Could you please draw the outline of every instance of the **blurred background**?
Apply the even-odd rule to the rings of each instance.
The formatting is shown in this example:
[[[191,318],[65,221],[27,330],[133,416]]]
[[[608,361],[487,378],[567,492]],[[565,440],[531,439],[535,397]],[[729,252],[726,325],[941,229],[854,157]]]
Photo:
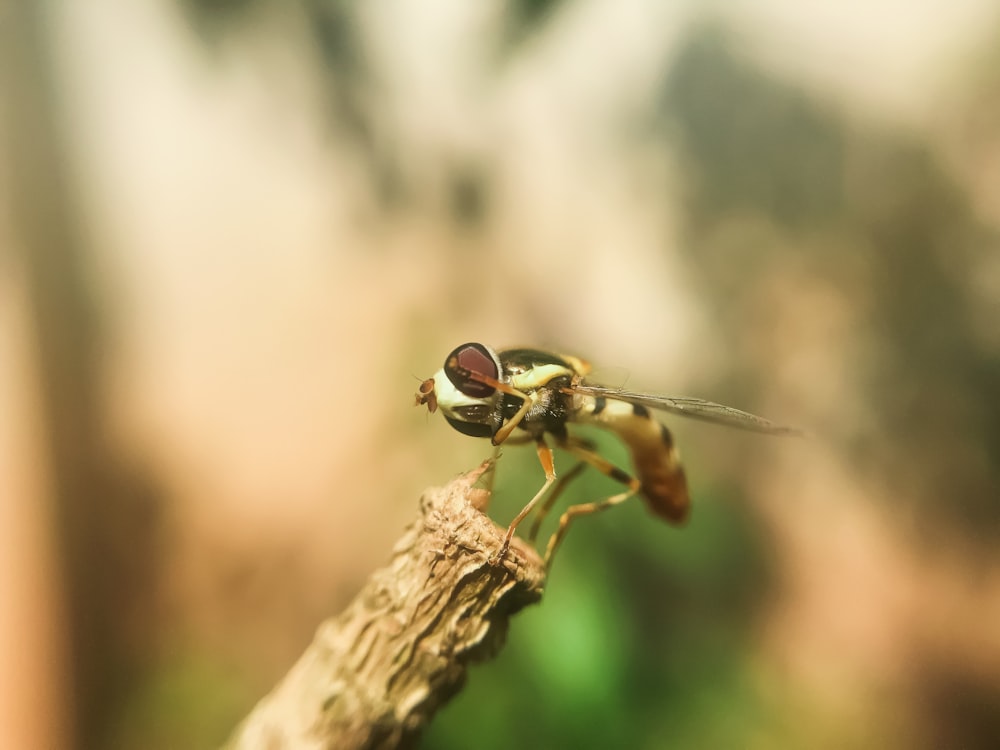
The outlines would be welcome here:
[[[678,531],[653,520],[638,501],[578,524],[557,558],[542,605],[518,615],[500,657],[471,671],[467,688],[435,719],[425,748],[844,748],[1000,747],[1000,11],[988,0],[888,0],[863,6],[765,2],[550,0],[345,3],[338,0],[39,0],[0,5],[0,746],[12,748],[188,748],[216,746],[389,555],[426,486],[443,484],[491,452],[412,404],[415,388],[459,342],[542,346],[586,357],[611,386],[719,400],[807,430],[807,440],[774,439],[670,418],[695,498],[691,522]],[[543,479],[532,450],[508,449],[501,461],[491,515],[506,524]],[[615,488],[598,475],[576,483],[565,502],[597,499]],[[608,457],[628,465],[620,444],[596,435]]]

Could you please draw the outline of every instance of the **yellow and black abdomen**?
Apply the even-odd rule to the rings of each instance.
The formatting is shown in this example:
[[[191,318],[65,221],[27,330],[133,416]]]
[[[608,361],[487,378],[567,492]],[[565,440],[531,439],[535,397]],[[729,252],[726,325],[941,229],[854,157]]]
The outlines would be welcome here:
[[[686,520],[690,503],[685,475],[670,432],[666,427],[652,416],[646,407],[610,398],[576,395],[574,421],[585,424],[592,424],[613,432],[625,443],[632,455],[637,477],[641,484],[641,492],[652,512],[670,523],[679,524]]]

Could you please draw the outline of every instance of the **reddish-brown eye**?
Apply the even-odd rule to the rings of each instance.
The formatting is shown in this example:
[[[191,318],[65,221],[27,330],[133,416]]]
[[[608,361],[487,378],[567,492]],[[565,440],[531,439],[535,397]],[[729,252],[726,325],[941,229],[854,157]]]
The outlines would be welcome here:
[[[484,345],[477,343],[467,343],[458,347],[446,357],[444,369],[446,376],[459,391],[470,398],[486,398],[495,393],[496,388],[473,378],[474,374],[486,377],[494,381],[499,379],[499,365],[495,357]]]

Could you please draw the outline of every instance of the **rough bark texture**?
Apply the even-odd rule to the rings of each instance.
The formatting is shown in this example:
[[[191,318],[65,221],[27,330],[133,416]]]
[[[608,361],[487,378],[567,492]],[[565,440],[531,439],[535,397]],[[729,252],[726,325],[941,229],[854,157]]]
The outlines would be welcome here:
[[[500,546],[504,532],[479,510],[489,494],[472,486],[489,466],[489,462],[445,487],[428,490],[420,500],[420,515],[397,543],[390,565],[375,572],[345,612],[321,625],[312,644],[274,690],[258,704],[236,730],[226,746],[232,750],[292,748],[397,748],[414,746],[431,716],[462,687],[468,664],[493,657],[503,645],[510,615],[541,599],[545,571],[536,552],[516,539],[500,564],[489,562]]]

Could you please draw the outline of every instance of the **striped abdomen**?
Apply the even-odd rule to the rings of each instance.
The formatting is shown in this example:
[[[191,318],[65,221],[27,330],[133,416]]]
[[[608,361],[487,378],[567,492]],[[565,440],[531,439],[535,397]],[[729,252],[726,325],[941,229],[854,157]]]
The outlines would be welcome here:
[[[626,444],[632,455],[637,475],[641,483],[641,492],[653,514],[677,525],[685,520],[689,511],[689,497],[685,475],[669,430],[651,415],[645,406],[606,398],[577,395],[575,420],[581,423],[593,424],[612,431]]]

